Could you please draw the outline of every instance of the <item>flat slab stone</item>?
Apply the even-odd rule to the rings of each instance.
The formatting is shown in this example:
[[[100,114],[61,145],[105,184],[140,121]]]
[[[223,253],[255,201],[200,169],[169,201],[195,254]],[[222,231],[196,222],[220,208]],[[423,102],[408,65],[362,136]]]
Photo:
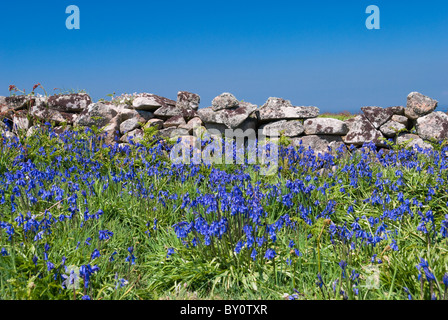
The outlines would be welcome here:
[[[257,110],[257,106],[253,104],[246,102],[241,102],[239,107],[231,109],[224,109],[217,111],[213,111],[212,107],[200,109],[198,111],[198,115],[201,120],[205,123],[209,123],[222,124],[232,129],[236,129]]]
[[[341,137],[346,144],[351,144],[361,146],[365,143],[370,142],[374,142],[378,146],[383,146],[386,144],[379,139],[383,137],[380,131],[377,130],[366,117],[365,115],[359,115],[354,118],[345,121],[348,127],[349,131],[346,136]]]
[[[341,145],[345,144],[340,136],[330,135],[308,135],[310,136],[305,136],[297,138],[292,138],[292,146],[297,147],[303,146],[307,151],[310,147],[316,154],[322,153],[320,154],[330,153],[328,146],[332,149],[333,152],[338,149]]]
[[[93,103],[89,95],[85,93],[76,93],[74,94],[68,94],[54,95],[49,97],[47,103],[48,107],[59,111],[68,112],[75,112],[73,113],[81,112],[88,108],[89,105]]]
[[[137,110],[155,111],[156,110],[163,107],[176,107],[176,101],[163,97],[154,94],[144,93],[145,94],[141,94],[133,100],[132,107],[133,108]]]
[[[288,137],[297,137],[304,133],[304,128],[300,120],[293,120],[291,121],[283,120],[272,122],[273,123],[264,124],[259,127],[262,131],[263,135],[268,136],[266,137],[281,135]]]
[[[306,135],[338,135],[342,136],[347,134],[349,130],[347,124],[341,120],[329,118],[317,118],[313,119],[309,119],[304,121],[304,131]]]
[[[381,126],[391,119],[394,114],[392,110],[393,109],[385,109],[380,107],[376,107],[372,106],[373,107],[362,107],[361,109],[366,117],[376,129],[380,128]]]
[[[319,108],[311,106],[310,107],[302,106],[293,106],[289,100],[285,100],[280,98],[271,97],[257,112],[258,118],[261,122],[265,122],[274,120],[305,119],[312,118],[316,118],[319,114]]]

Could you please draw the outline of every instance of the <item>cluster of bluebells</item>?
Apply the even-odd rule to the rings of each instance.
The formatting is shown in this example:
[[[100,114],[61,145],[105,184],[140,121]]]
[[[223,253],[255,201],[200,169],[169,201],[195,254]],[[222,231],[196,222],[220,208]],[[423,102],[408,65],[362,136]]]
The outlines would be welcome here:
[[[4,213],[0,214],[1,258],[9,258],[19,242],[39,248],[28,258],[36,268],[42,264],[44,271],[71,285],[77,281],[74,272],[63,275],[65,260],[57,262],[52,239],[69,225],[87,231],[104,218],[106,209],[96,206],[102,194],[111,191],[118,198],[126,196],[149,204],[155,209],[149,213],[159,217],[160,212],[180,212],[171,227],[184,248],[168,248],[165,258],[187,251],[204,252],[219,259],[223,253],[247,258],[248,263],[270,264],[284,258],[288,267],[305,252],[289,235],[307,232],[307,239],[320,237],[335,247],[340,246],[353,252],[373,252],[371,263],[383,264],[379,255],[385,246],[398,254],[401,250],[400,236],[396,227],[402,220],[411,221],[416,233],[432,241],[448,238],[448,214],[442,215],[431,206],[448,190],[448,160],[446,147],[439,151],[404,149],[399,151],[377,152],[373,143],[351,153],[341,146],[334,154],[316,155],[312,149],[285,147],[280,148],[280,158],[288,164],[287,173],[280,165],[277,180],[263,183],[253,178],[259,167],[242,164],[228,171],[202,163],[193,165],[161,163],[159,156],[172,147],[161,141],[149,146],[133,142],[125,146],[101,144],[100,138],[87,129],[84,133],[67,131],[58,135],[47,123],[40,134],[46,134],[49,139],[58,139],[58,145],[40,146],[32,160],[19,139],[4,139],[3,153],[19,150],[11,160],[10,169],[0,173],[0,205]],[[102,261],[112,263],[119,259],[118,249],[105,250],[115,237],[113,230],[101,229],[89,237],[75,240],[77,252],[90,248],[78,275],[88,286]],[[429,177],[423,192],[409,192],[406,174],[409,170]],[[343,279],[350,279],[354,285],[353,292],[358,295],[359,274],[350,270],[344,257],[339,263]],[[187,192],[177,191],[156,183],[161,180],[194,183],[196,190]],[[152,215],[143,228],[148,239],[154,240],[161,223]],[[131,243],[121,249],[126,254],[121,259],[129,265],[137,264],[136,253]],[[423,259],[417,268],[429,283],[435,282],[435,277]],[[310,230],[314,230],[323,219],[329,223],[313,237]],[[131,102],[135,95],[125,95],[114,99],[121,102]],[[110,166],[98,160],[97,153],[106,156]],[[127,280],[117,278],[117,287],[121,287]],[[318,284],[321,289],[324,284],[320,274]]]

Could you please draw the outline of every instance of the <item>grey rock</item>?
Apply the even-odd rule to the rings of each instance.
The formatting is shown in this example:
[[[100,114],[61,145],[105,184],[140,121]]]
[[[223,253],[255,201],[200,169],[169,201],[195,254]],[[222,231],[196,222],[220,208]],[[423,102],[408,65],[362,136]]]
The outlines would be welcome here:
[[[133,101],[132,106],[133,108],[138,110],[153,111],[163,107],[171,107],[175,108],[176,106],[176,102],[170,99],[153,94],[152,94],[144,93],[146,94],[141,94],[136,98]]]
[[[113,105],[103,103],[99,101],[98,103],[94,103],[88,106],[88,108],[81,113],[74,123],[75,126],[89,126],[89,127],[94,125],[99,128],[106,126],[118,113]]]
[[[348,127],[349,131],[346,136],[341,137],[346,144],[351,144],[361,146],[365,143],[370,142],[374,142],[378,146],[383,146],[386,144],[379,139],[383,137],[380,131],[377,130],[366,117],[365,115],[359,115],[354,118],[345,121]]]
[[[192,119],[185,124],[184,125],[180,125],[179,128],[188,130],[190,134],[192,134],[194,129],[203,125],[202,120],[198,117],[196,117]]]
[[[28,130],[31,126],[32,124],[26,112],[21,112],[23,113],[16,112],[16,113],[13,117],[13,130],[17,132],[19,130]]]
[[[448,115],[444,113],[439,111],[440,112],[434,112],[426,116],[417,119],[416,128],[417,133],[422,139],[426,140],[430,140],[434,139],[438,141],[448,139]]]
[[[93,103],[89,95],[85,93],[76,93],[74,94],[66,94],[54,95],[49,97],[47,103],[48,107],[59,111],[68,112],[81,112],[88,108],[89,105]]]
[[[307,151],[310,147],[316,155],[320,153],[321,154],[330,153],[328,147],[330,147],[334,153],[341,145],[345,144],[344,143],[340,136],[330,135],[308,135],[310,136],[305,136],[292,139],[292,146],[297,147],[303,146]]]
[[[384,134],[384,136],[391,138],[391,137],[395,137],[400,130],[405,130],[406,128],[406,126],[400,123],[390,120],[380,127],[380,131]]]
[[[433,149],[432,145],[428,143],[423,141],[418,135],[412,134],[401,134],[397,137],[396,142],[398,144],[403,144],[407,147],[411,147],[415,150],[419,147],[423,149]]]
[[[158,133],[159,137],[163,139],[176,139],[180,136],[188,136],[189,134],[188,130],[176,128],[174,127],[170,127],[160,130]]]
[[[376,129],[380,128],[381,126],[391,119],[394,114],[392,110],[393,109],[386,109],[379,107],[362,107],[361,109],[366,117]]]
[[[245,102],[241,102],[239,107],[231,109],[224,109],[217,111],[213,111],[212,107],[200,109],[198,111],[198,115],[201,120],[205,123],[209,123],[222,124],[232,129],[236,129],[257,110],[257,106],[253,104]]]
[[[53,109],[43,106],[32,106],[31,111],[31,115],[42,121],[49,122],[53,122],[57,125],[64,124],[62,123],[73,124],[78,119],[78,115],[73,113],[64,112]]]
[[[135,129],[135,130],[129,132],[124,135],[120,138],[120,141],[126,143],[131,143],[132,140],[134,143],[138,143],[143,139],[144,135],[144,134],[143,130],[139,129]]]
[[[283,135],[287,137],[296,137],[301,135],[304,131],[304,126],[302,125],[301,121],[297,120],[293,120],[289,121],[285,120],[280,120],[272,123],[264,124],[259,127],[262,131],[263,135],[270,137],[272,135]]]
[[[314,118],[319,115],[319,109],[316,107],[292,106],[290,100],[285,100],[280,98],[270,97],[267,101],[258,111],[258,117],[261,122],[265,122],[274,120],[295,119],[303,119]]]
[[[130,132],[141,127],[141,123],[139,122],[137,118],[132,118],[122,122],[119,126],[120,133],[123,134]]]
[[[120,135],[120,127],[121,119],[120,115],[116,115],[107,125],[102,128],[102,135],[105,143],[110,145],[119,141]]]
[[[145,124],[144,129],[146,129],[152,127],[156,127],[157,130],[159,130],[163,128],[163,124],[164,122],[163,120],[154,118],[155,119],[151,119]]]
[[[4,101],[5,100],[4,104],[6,104],[7,108],[10,109],[16,110],[29,109],[36,105],[35,101],[37,97],[31,97],[23,95],[18,95],[20,96],[15,96],[5,97]]]
[[[391,107],[385,108],[391,111],[394,115],[397,115],[404,116],[405,110],[406,109],[402,106],[393,106]]]
[[[409,122],[409,120],[406,116],[400,115],[393,115],[391,119],[391,120],[396,122],[402,124],[407,127]]]
[[[438,101],[434,100],[417,92],[413,92],[408,95],[407,100],[407,105],[405,109],[405,115],[410,119],[415,120],[428,114],[434,111],[437,107]]]
[[[183,109],[179,107],[173,106],[164,106],[154,112],[154,116],[155,116],[162,119],[168,119],[175,116],[181,116],[188,121],[193,118],[198,116],[198,112],[192,109]]]
[[[233,94],[229,93],[226,92],[214,98],[212,102],[212,108],[215,112],[216,111],[224,109],[230,109],[235,108],[239,106],[239,102]]]
[[[184,91],[179,91],[177,97],[176,107],[181,109],[185,109],[190,110],[188,109],[194,110],[198,110],[200,101],[200,96],[196,94],[190,92]]]
[[[176,127],[176,128],[182,125],[186,125],[186,122],[182,115],[178,115],[180,116],[174,116],[170,118],[166,121],[164,122],[163,127],[166,128],[172,127]]]
[[[345,122],[337,119],[327,118],[317,118],[313,119],[309,119],[304,121],[304,130],[306,135],[338,135],[342,136],[348,134],[348,127]]]

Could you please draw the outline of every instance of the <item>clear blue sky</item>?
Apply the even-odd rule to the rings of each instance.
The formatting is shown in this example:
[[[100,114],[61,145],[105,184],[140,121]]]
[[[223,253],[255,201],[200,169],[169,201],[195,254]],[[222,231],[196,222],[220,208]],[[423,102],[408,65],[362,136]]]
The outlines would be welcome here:
[[[215,96],[223,92],[232,92],[238,98],[261,105],[272,95],[291,100],[294,105],[315,105],[323,112],[358,111],[363,106],[378,106],[405,105],[408,92],[417,91],[439,100],[439,110],[446,111],[448,104],[448,1],[361,0],[347,1],[254,1],[250,0],[202,1],[102,1],[66,0],[42,1],[2,1],[0,25],[0,95],[8,95],[8,85],[13,84],[28,91],[39,81],[50,93],[55,88],[86,89],[96,101],[110,93],[151,92],[175,99],[179,90],[193,91],[201,96],[201,107],[208,107]],[[366,7],[373,4],[381,9],[381,30],[369,30],[365,27]],[[66,30],[66,6],[74,4],[80,8],[81,30]]]

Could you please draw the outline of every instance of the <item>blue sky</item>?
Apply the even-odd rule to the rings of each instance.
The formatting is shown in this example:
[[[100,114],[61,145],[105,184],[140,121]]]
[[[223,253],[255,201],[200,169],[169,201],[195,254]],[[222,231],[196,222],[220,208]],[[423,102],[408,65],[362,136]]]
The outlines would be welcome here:
[[[39,81],[51,94],[54,87],[69,89],[86,89],[95,100],[106,97],[109,93],[149,92],[176,99],[177,91],[185,90],[197,93],[201,96],[201,107],[208,107],[215,96],[223,92],[232,92],[237,98],[261,105],[271,96],[287,98],[295,105],[315,105],[323,112],[358,111],[363,106],[380,106],[405,105],[408,92],[417,91],[439,100],[439,110],[446,111],[448,106],[448,1],[357,0],[353,1],[233,1],[105,1],[61,0],[43,1],[2,1],[0,25],[0,95],[9,95],[8,87],[11,83],[28,91]],[[367,5],[378,5],[381,11],[381,30],[368,30],[365,26]],[[67,30],[65,8],[70,5],[77,5],[80,10],[80,30]]]

